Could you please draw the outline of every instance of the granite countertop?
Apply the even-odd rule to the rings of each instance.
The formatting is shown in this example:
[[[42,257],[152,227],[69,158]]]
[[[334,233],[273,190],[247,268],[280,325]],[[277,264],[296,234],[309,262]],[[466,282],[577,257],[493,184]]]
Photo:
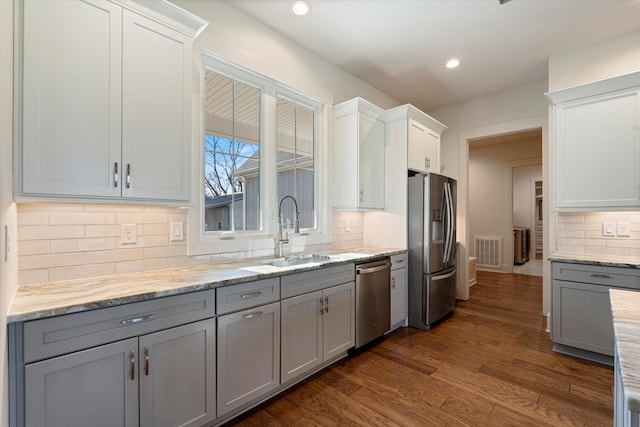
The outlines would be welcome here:
[[[547,258],[552,261],[581,264],[595,265],[617,267],[640,268],[640,257],[633,256],[596,255],[565,253],[553,253]]]
[[[404,249],[369,247],[358,247],[331,251],[312,252],[329,256],[331,260],[320,263],[313,263],[284,267],[276,267],[264,264],[265,258],[248,259],[132,273],[73,280],[19,286],[13,299],[7,318],[7,323],[18,322],[95,309],[156,298],[268,278],[335,265],[403,253]]]
[[[629,410],[640,413],[640,346],[638,342],[640,335],[640,292],[616,289],[609,289],[613,319],[617,360],[620,370],[625,401]]]

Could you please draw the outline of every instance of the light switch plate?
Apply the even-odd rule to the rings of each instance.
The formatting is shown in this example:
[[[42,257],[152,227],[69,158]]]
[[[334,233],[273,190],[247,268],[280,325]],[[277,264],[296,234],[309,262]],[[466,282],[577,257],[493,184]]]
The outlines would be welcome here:
[[[629,222],[617,222],[617,235],[623,237],[630,237],[630,226]]]
[[[183,223],[181,222],[171,222],[170,225],[170,241],[183,241],[184,239]]]
[[[603,222],[603,226],[602,233],[603,236],[615,236],[615,223],[613,222]]]

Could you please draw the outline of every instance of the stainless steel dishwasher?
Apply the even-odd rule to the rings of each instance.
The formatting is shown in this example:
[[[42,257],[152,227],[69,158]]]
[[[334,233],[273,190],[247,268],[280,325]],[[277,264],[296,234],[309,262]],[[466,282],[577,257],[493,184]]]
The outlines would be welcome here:
[[[355,349],[360,347],[385,334],[390,328],[390,268],[391,264],[389,258],[356,265],[356,324]]]

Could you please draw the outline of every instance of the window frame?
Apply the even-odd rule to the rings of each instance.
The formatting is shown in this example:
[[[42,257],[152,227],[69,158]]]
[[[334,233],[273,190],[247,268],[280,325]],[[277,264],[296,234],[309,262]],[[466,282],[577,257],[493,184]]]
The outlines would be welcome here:
[[[200,77],[198,84],[197,109],[200,113],[194,138],[197,139],[196,149],[192,150],[192,204],[189,208],[188,241],[188,255],[201,255],[239,252],[243,256],[272,256],[276,248],[278,211],[277,180],[277,100],[281,98],[312,110],[314,114],[314,193],[315,229],[303,229],[300,234],[289,233],[289,242],[285,247],[288,253],[304,251],[307,245],[331,243],[330,211],[328,200],[328,175],[326,171],[328,155],[328,106],[327,102],[234,63],[218,55],[203,50],[198,70]],[[260,123],[259,127],[260,149],[260,218],[258,230],[218,231],[204,231],[204,136],[204,76],[207,70],[259,89],[259,101]]]

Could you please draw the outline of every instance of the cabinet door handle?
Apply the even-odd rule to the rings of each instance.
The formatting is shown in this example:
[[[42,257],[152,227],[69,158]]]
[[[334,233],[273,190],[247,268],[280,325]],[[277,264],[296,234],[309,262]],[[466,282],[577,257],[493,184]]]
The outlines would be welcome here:
[[[123,325],[128,325],[142,322],[144,321],[153,319],[156,316],[152,314],[148,314],[140,317],[123,320],[120,323]]]
[[[144,350],[144,355],[145,363],[144,368],[145,372],[145,376],[148,376],[149,374],[149,352],[148,348],[145,347]]]
[[[252,292],[244,294],[241,295],[241,298],[244,299],[256,297],[261,295],[263,293],[260,291],[256,291]]]
[[[131,185],[131,168],[130,164],[127,164],[126,177],[126,188],[129,189]]]
[[[328,313],[329,311],[329,303],[328,298],[326,295],[324,298],[325,313]]]
[[[242,319],[248,319],[253,317],[260,316],[264,314],[262,311],[259,311],[251,313],[241,316],[244,318]]]
[[[396,285],[395,282],[395,278],[396,277],[392,278],[392,289],[395,289]]]
[[[359,195],[359,201],[362,202],[363,202],[364,194],[363,195],[363,190],[360,190]]]
[[[319,300],[320,308],[319,313],[321,316],[324,312],[324,301],[322,297],[320,297]]]
[[[594,273],[589,273],[588,275],[589,277],[600,278],[610,278],[612,277],[608,274]]]
[[[135,353],[132,349],[129,354],[130,370],[130,380],[135,380]]]
[[[114,165],[114,180],[113,185],[114,183],[114,188],[117,188],[118,186],[118,162],[115,162]]]

